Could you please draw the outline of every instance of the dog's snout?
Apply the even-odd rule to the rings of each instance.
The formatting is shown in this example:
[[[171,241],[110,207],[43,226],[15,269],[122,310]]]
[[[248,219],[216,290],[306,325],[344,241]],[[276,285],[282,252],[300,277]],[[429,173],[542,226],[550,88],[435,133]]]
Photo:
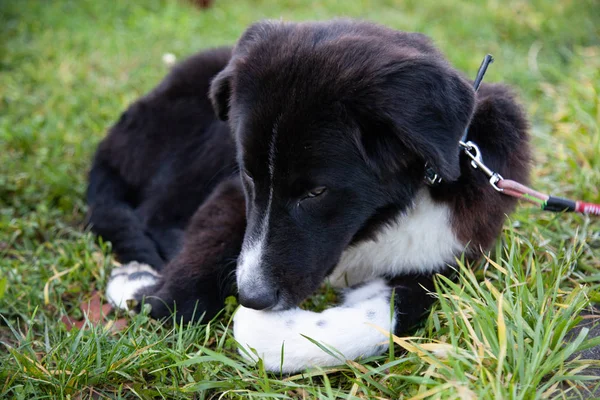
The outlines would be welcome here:
[[[259,287],[255,287],[244,290],[240,288],[239,295],[239,302],[245,307],[257,310],[265,310],[273,308],[277,305],[279,298],[279,291],[273,288]]]

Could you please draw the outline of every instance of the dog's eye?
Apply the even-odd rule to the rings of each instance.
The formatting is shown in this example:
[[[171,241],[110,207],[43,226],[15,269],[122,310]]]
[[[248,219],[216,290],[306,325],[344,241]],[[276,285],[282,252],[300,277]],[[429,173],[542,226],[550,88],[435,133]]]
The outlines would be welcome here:
[[[306,192],[305,192],[304,196],[300,198],[297,202],[297,206],[301,206],[302,202],[303,204],[305,200],[313,199],[323,195],[327,190],[327,188],[323,186],[319,186],[312,189]]]
[[[312,198],[322,195],[327,189],[326,187],[322,186],[314,188],[313,189],[307,192],[307,196],[305,197]]]

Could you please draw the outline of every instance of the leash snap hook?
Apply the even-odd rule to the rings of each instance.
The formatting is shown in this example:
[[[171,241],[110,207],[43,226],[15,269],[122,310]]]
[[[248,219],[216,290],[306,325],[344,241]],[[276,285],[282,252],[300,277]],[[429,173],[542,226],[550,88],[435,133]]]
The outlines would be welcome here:
[[[497,186],[497,183],[504,179],[501,175],[491,170],[484,162],[479,148],[474,142],[470,141],[465,142],[461,141],[459,143],[462,148],[463,148],[464,152],[471,160],[471,165],[474,169],[478,169],[484,173],[489,179],[489,183],[495,190],[499,192],[503,192],[503,189]]]

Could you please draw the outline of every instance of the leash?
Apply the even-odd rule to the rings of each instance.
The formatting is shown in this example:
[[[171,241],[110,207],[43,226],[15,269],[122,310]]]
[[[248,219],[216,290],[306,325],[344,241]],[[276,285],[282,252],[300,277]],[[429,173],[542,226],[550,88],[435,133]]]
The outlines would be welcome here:
[[[549,195],[539,192],[513,180],[505,179],[499,174],[487,167],[483,161],[480,151],[476,144],[470,141],[465,143],[461,141],[460,146],[464,149],[464,153],[472,160],[471,165],[474,169],[478,169],[488,177],[490,185],[497,191],[509,196],[524,200],[539,206],[545,211],[558,212],[573,212],[585,214],[591,214],[600,216],[600,204],[577,201]]]
[[[539,192],[513,180],[503,178],[501,175],[493,171],[485,164],[479,147],[473,142],[468,140],[468,126],[459,142],[459,146],[463,151],[471,160],[471,166],[475,169],[477,169],[487,176],[490,185],[497,191],[506,195],[530,202],[541,207],[541,210],[555,212],[573,212],[585,214],[591,214],[600,216],[600,204],[591,203],[567,199],[549,195]],[[494,60],[492,56],[488,53],[483,60],[479,68],[474,84],[474,89],[477,93],[488,67]],[[437,185],[443,181],[435,172],[432,168],[426,165],[425,172],[425,179],[426,183],[432,186]]]

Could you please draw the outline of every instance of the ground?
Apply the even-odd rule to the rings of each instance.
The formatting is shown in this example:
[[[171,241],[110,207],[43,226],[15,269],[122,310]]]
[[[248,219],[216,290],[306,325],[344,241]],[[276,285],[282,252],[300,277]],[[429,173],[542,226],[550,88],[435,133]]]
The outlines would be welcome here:
[[[80,303],[88,300],[94,290],[104,291],[112,264],[109,244],[98,243],[84,228],[86,175],[94,149],[108,127],[128,104],[154,86],[167,71],[162,55],[169,52],[180,58],[204,48],[232,43],[249,23],[262,18],[301,20],[348,16],[370,19],[400,29],[430,34],[456,67],[473,77],[483,56],[489,52],[497,58],[485,80],[512,84],[531,116],[536,162],[532,184],[543,192],[600,202],[600,8],[594,0],[456,2],[451,0],[306,1],[296,0],[215,0],[213,7],[202,11],[184,0],[111,1],[67,1],[8,0],[0,2],[0,398],[247,398],[502,398],[521,399],[589,396],[594,363],[571,357],[576,350],[599,343],[586,341],[587,328],[565,345],[565,333],[577,323],[580,310],[600,300],[600,219],[576,215],[556,215],[522,204],[508,222],[496,248],[472,272],[464,267],[458,285],[440,279],[437,295],[441,300],[414,338],[393,338],[397,344],[386,355],[292,376],[267,373],[238,356],[229,323],[236,302],[230,302],[222,317],[205,326],[162,325],[143,316],[129,317],[129,327],[119,333],[102,326],[66,330],[61,317],[81,318]],[[325,292],[307,304],[321,309],[331,293]]]

